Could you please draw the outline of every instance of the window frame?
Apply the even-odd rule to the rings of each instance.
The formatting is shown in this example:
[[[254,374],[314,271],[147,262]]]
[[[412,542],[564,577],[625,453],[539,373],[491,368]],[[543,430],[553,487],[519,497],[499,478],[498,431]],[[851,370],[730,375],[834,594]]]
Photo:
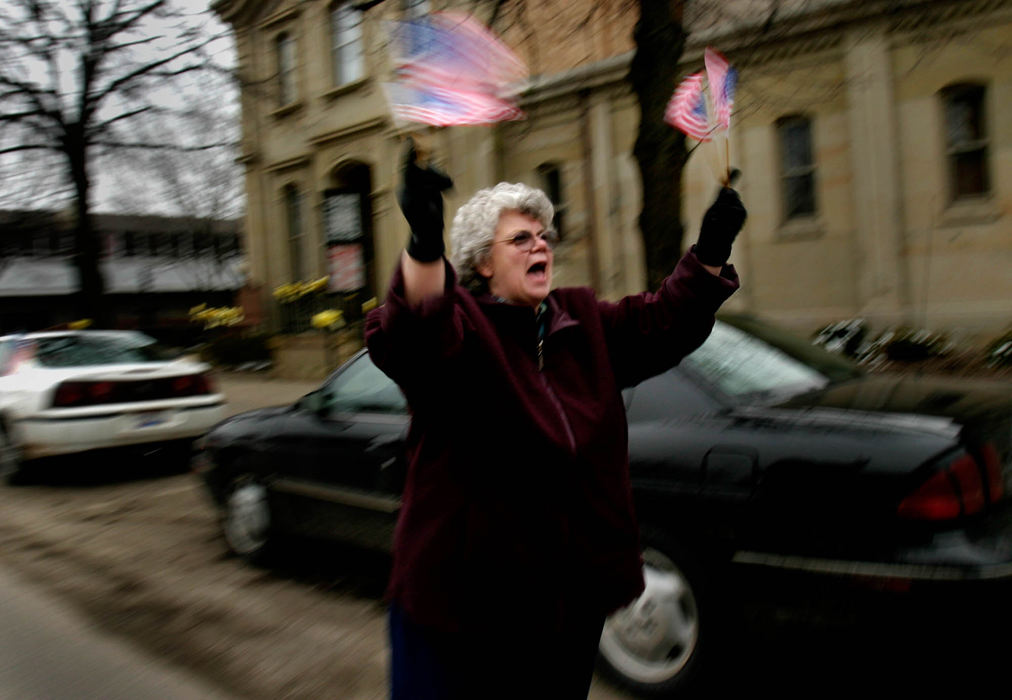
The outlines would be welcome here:
[[[303,195],[299,187],[294,183],[289,183],[284,186],[282,190],[283,213],[285,226],[288,260],[288,271],[292,282],[300,280],[304,277],[306,228],[305,223]]]
[[[819,205],[817,191],[813,120],[810,116],[803,114],[789,114],[778,118],[774,124],[777,144],[777,155],[778,179],[780,191],[780,210],[781,222],[785,224],[816,219],[819,213]],[[804,125],[807,141],[808,160],[803,165],[792,165],[788,164],[786,135],[788,129],[796,125]],[[811,204],[810,210],[801,210],[789,200],[791,190],[787,181],[807,178]]]
[[[277,80],[278,110],[298,103],[298,84],[297,73],[298,59],[297,40],[291,31],[287,30],[278,33],[274,38],[275,62]],[[290,65],[286,66],[286,61],[290,61]]]
[[[991,171],[991,140],[989,131],[990,123],[987,105],[988,91],[986,84],[972,81],[963,81],[946,85],[938,93],[940,102],[942,139],[947,200],[949,204],[977,201],[990,197],[993,192],[993,179]],[[973,95],[975,102],[976,122],[974,126],[978,138],[955,141],[952,137],[950,119],[950,106],[957,101],[964,100],[969,95]],[[980,153],[979,171],[977,175],[981,186],[979,190],[962,192],[960,187],[959,166],[958,157],[973,153]]]
[[[402,0],[402,14],[405,19],[419,19],[429,14],[432,10],[430,0]]]
[[[563,194],[565,190],[562,163],[554,161],[547,161],[537,166],[540,187],[545,193],[553,205],[554,213],[552,225],[562,241],[565,237],[565,216],[567,209]]]
[[[333,88],[355,83],[364,79],[366,74],[364,39],[364,14],[355,8],[351,2],[339,1],[330,4],[328,10],[330,46],[330,61]],[[357,22],[341,27],[341,16],[357,16]],[[355,70],[349,71],[350,61],[356,61]]]

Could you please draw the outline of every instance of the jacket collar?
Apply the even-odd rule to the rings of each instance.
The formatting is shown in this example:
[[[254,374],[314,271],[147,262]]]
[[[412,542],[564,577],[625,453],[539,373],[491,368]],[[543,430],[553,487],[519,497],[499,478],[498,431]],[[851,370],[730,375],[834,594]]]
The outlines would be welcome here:
[[[546,306],[547,322],[546,335],[550,335],[569,327],[578,326],[579,322],[560,306],[552,291],[544,302]],[[488,311],[492,309],[499,311],[508,309],[507,314],[526,315],[532,320],[536,319],[537,315],[530,307],[516,305],[486,292],[475,294],[476,301]]]

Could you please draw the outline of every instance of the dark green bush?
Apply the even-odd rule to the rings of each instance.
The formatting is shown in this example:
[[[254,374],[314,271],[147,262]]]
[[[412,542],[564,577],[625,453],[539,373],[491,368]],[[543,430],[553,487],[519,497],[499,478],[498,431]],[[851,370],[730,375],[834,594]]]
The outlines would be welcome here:
[[[215,366],[230,367],[240,366],[249,363],[257,364],[271,361],[271,354],[268,344],[268,333],[245,333],[237,331],[225,333],[207,342],[201,349],[201,358]]]

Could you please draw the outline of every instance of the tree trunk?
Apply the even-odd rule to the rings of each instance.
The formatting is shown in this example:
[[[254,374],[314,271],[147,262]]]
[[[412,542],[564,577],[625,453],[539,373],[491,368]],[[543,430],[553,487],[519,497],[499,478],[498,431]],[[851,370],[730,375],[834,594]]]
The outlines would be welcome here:
[[[683,231],[681,220],[681,172],[687,157],[684,136],[663,121],[664,110],[676,85],[679,63],[686,37],[682,24],[684,2],[672,0],[639,0],[640,16],[634,31],[636,49],[628,76],[640,106],[641,114],[634,151],[641,177],[643,201],[639,222],[644,245],[648,286],[654,290],[670,272],[681,255]]]
[[[105,289],[103,274],[100,267],[101,251],[97,235],[93,228],[90,210],[90,181],[88,173],[87,146],[84,135],[72,128],[65,138],[64,152],[68,159],[74,188],[75,237],[74,260],[78,275],[79,287],[76,308],[81,318],[90,318],[96,328],[110,327],[111,315],[103,301]]]

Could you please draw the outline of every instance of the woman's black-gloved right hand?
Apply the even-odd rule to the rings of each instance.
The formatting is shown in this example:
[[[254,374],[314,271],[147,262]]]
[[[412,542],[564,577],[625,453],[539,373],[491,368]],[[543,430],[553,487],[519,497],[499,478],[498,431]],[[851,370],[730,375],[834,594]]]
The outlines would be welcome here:
[[[704,264],[714,266],[723,266],[729,258],[733,241],[743,226],[747,212],[737,192],[729,187],[723,187],[714,202],[704,215],[695,249],[696,258]]]
[[[430,164],[424,169],[417,164],[417,155],[413,141],[409,139],[404,158],[402,183],[398,195],[398,202],[412,232],[407,246],[407,254],[419,262],[433,262],[442,257],[445,249],[443,238],[444,225],[442,192],[452,187],[453,183],[449,177]]]

